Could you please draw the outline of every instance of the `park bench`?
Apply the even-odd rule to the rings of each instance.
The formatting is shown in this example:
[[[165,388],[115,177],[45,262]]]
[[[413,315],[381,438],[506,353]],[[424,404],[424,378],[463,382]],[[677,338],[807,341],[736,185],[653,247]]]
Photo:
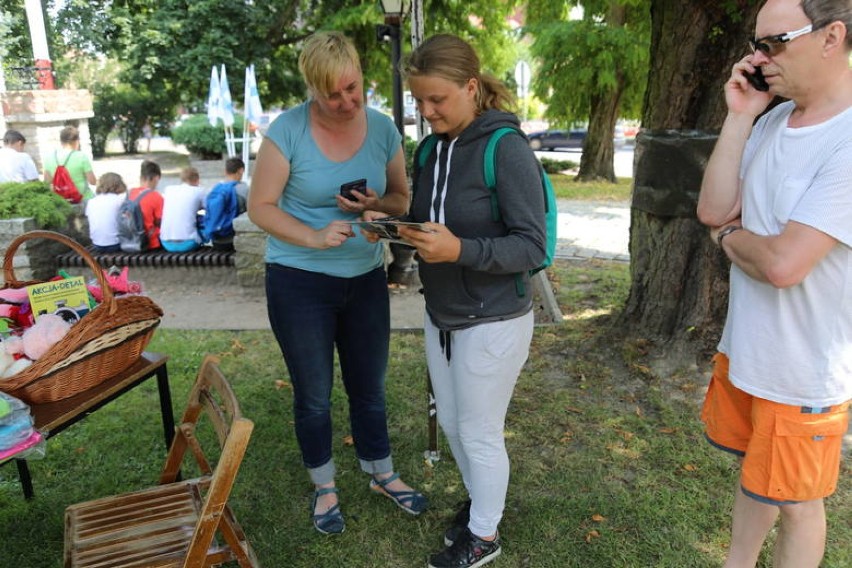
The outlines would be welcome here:
[[[96,253],[89,249],[91,255],[101,267],[107,268],[113,266],[124,267],[231,267],[235,265],[235,252],[213,250],[211,247],[201,247],[191,252],[174,253],[160,250],[137,253],[118,252],[114,253]],[[86,267],[86,261],[73,250],[56,256],[58,268],[73,268]]]

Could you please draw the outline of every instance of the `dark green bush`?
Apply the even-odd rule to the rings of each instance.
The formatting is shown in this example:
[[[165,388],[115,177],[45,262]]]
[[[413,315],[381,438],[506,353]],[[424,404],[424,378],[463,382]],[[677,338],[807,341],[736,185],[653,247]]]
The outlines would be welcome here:
[[[413,158],[419,141],[409,137],[405,137],[404,142],[404,149],[406,161],[406,170],[410,178],[413,173]]]
[[[29,217],[35,218],[36,223],[43,228],[59,228],[64,226],[72,212],[72,206],[65,200],[58,195],[44,182],[38,181],[34,182],[9,182],[0,184],[0,219],[24,218]]]
[[[88,120],[94,157],[101,157],[105,154],[106,144],[109,136],[115,129],[126,153],[133,154],[138,152],[138,142],[143,136],[145,123],[155,124],[165,120],[164,116],[172,116],[172,105],[162,101],[163,94],[152,94],[147,88],[127,85],[100,85],[93,93],[94,97],[93,108],[95,116]]]
[[[540,160],[540,161],[545,171],[549,174],[557,174],[563,172],[561,171],[576,169],[580,164],[570,160],[559,160],[543,157]]]
[[[202,159],[210,160],[221,159],[226,150],[224,129],[220,122],[216,127],[211,126],[206,115],[197,114],[189,117],[179,125],[172,128],[171,133],[172,141],[177,144],[183,144],[193,154],[197,155]],[[243,125],[243,119],[241,115],[235,115],[235,122],[232,128],[237,136],[241,136]],[[237,154],[241,153],[242,145],[239,141],[236,145]]]

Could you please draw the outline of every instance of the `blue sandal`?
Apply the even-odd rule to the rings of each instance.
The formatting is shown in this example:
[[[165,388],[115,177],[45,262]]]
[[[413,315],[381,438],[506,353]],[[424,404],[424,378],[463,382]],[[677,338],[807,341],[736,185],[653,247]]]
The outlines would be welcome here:
[[[373,477],[370,482],[370,489],[379,494],[385,495],[392,500],[402,509],[412,515],[418,515],[428,508],[428,500],[422,493],[415,491],[394,491],[388,488],[387,485],[400,477],[399,473],[395,473],[385,479],[379,480]]]
[[[326,535],[343,533],[345,529],[345,523],[338,502],[323,514],[313,514],[316,509],[316,504],[319,497],[327,494],[338,493],[338,489],[335,487],[316,489],[314,495],[311,507],[313,525],[318,532]]]

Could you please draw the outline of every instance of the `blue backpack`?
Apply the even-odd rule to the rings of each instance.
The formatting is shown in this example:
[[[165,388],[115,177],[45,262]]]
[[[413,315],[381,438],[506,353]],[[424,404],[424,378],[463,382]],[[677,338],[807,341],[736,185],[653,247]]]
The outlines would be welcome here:
[[[541,265],[528,271],[530,276],[552,265],[556,249],[558,218],[558,213],[554,189],[548,175],[539,163],[542,189],[545,200],[546,244],[545,251],[545,257]],[[498,142],[504,135],[512,133],[521,134],[516,129],[509,127],[502,127],[492,133],[486,146],[483,163],[483,173],[485,184],[490,189],[492,217],[493,221],[499,221],[501,217],[496,186],[496,151]],[[415,153],[414,162],[416,166],[415,179],[418,171],[424,167],[427,159],[437,142],[437,138],[431,134],[424,138]],[[518,295],[525,295],[522,281],[518,278]]]

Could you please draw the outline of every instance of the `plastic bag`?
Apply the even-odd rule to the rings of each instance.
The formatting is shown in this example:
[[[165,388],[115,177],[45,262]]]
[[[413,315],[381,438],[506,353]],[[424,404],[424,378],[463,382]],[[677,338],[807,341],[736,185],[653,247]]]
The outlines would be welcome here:
[[[0,463],[13,457],[31,459],[43,458],[45,454],[46,437],[34,427],[34,423],[29,406],[18,399],[0,391]]]

